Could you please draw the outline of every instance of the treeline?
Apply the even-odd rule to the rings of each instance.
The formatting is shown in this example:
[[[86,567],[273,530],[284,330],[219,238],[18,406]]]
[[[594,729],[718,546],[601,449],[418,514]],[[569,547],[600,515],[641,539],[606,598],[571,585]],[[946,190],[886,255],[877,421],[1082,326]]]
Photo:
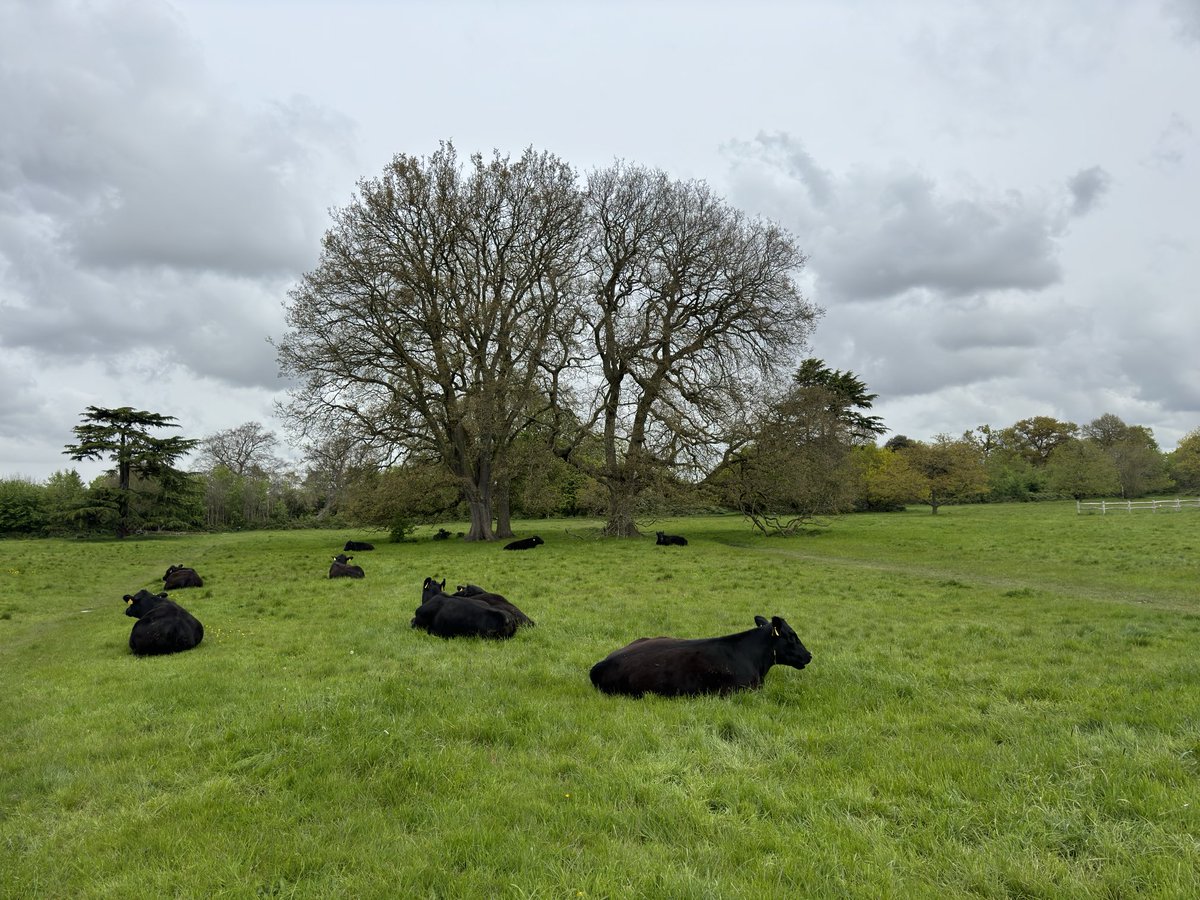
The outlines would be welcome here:
[[[925,442],[897,435],[883,444],[841,437],[825,444],[815,422],[830,410],[812,402],[803,415],[793,408],[791,426],[778,417],[775,433],[785,436],[782,445],[731,452],[715,471],[692,481],[663,470],[643,494],[636,514],[647,521],[661,515],[738,512],[764,531],[791,532],[839,512],[896,510],[920,502],[935,512],[944,504],[1114,497],[1129,499],[1162,493],[1200,494],[1200,428],[1188,434],[1171,453],[1160,451],[1151,431],[1108,414],[1082,426],[1038,415],[1004,428],[981,426],[954,438],[944,435]],[[360,448],[311,448],[302,473],[287,467],[276,456],[277,438],[255,422],[199,440],[199,465],[177,489],[165,491],[155,479],[132,477],[127,511],[129,531],[222,530],[352,526],[378,528],[401,540],[418,525],[467,520],[470,511],[457,479],[435,460],[382,467]],[[23,477],[0,480],[0,535],[75,536],[112,533],[120,512],[118,474],[114,471],[85,484],[75,470],[63,470],[40,483]],[[604,516],[609,494],[598,480],[553,454],[531,433],[518,442],[513,452],[509,504],[519,518]],[[834,420],[858,411],[834,404]],[[871,395],[850,392],[868,406]],[[808,435],[795,433],[806,423]]]

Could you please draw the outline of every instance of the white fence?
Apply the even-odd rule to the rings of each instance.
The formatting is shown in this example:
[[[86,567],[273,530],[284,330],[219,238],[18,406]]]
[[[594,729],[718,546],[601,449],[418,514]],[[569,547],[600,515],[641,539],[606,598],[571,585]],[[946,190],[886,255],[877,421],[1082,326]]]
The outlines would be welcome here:
[[[1077,514],[1098,511],[1102,514],[1112,511],[1131,512],[1135,510],[1149,509],[1156,512],[1160,510],[1180,510],[1187,507],[1200,508],[1200,498],[1178,498],[1171,500],[1077,501]]]

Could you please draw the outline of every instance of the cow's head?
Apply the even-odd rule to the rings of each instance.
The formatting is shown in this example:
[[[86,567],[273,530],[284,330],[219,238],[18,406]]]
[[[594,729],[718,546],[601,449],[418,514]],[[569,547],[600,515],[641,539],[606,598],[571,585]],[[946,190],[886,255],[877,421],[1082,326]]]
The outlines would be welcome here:
[[[756,616],[755,621],[759,628],[769,631],[770,641],[775,663],[802,669],[811,661],[812,657],[795,632],[781,617],[776,616],[769,621],[761,616]]]
[[[139,591],[134,595],[124,595],[123,599],[126,603],[126,615],[131,617],[140,618],[156,606],[168,599],[167,593],[154,594],[144,589]]]
[[[446,584],[446,579],[443,579],[440,583],[436,581],[431,577],[427,577],[424,581],[422,591],[422,602],[426,602],[433,597],[444,592],[444,588]]]
[[[348,556],[343,553],[340,553],[333,557],[333,562],[342,565],[346,565],[354,557]]]

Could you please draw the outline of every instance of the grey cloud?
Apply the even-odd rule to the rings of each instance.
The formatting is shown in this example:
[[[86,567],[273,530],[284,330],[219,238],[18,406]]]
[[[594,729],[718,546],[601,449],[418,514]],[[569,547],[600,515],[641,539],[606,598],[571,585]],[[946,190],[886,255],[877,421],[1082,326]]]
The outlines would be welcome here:
[[[122,366],[139,353],[171,352],[169,363],[229,384],[276,388],[274,356],[266,338],[279,331],[286,282],[314,263],[335,179],[348,185],[351,127],[345,119],[299,97],[253,112],[222,96],[210,82],[199,54],[165,4],[85,4],[49,2],[0,6],[0,106],[7,115],[0,142],[0,344],[10,353],[22,347],[62,364],[90,359]]]
[[[1039,290],[1057,282],[1061,276],[1056,238],[1062,224],[1050,204],[1013,192],[998,196],[951,196],[928,177],[908,167],[885,170],[856,169],[838,178],[825,178],[826,200],[818,205],[809,190],[776,192],[776,187],[803,179],[807,187],[810,171],[821,171],[812,161],[798,170],[793,161],[808,158],[796,141],[783,135],[728,147],[732,161],[734,196],[739,206],[765,211],[795,232],[810,261],[822,293],[832,299],[874,301],[922,288],[947,297],[964,297],[981,291],[1004,289]]]
[[[1071,214],[1077,216],[1084,215],[1091,211],[1098,202],[1107,192],[1112,179],[1108,172],[1097,165],[1078,172],[1068,180],[1068,188],[1072,196]]]
[[[831,174],[819,166],[809,152],[797,141],[792,140],[787,134],[778,133],[762,133],[751,143],[733,142],[726,146],[736,154],[748,153],[770,162],[778,168],[792,176],[803,185],[815,206],[819,208],[826,208],[833,198],[834,186]]]
[[[1168,17],[1173,20],[1181,37],[1187,40],[1200,42],[1200,0],[1165,0],[1163,7]]]
[[[1175,169],[1184,164],[1188,150],[1194,147],[1194,131],[1189,121],[1178,113],[1174,113],[1159,135],[1148,161],[1151,166],[1161,169]]]
[[[0,51],[7,63],[0,71],[0,106],[6,110],[4,137],[0,138],[0,194],[30,217],[49,216],[56,220],[64,251],[85,267],[169,266],[256,275],[295,270],[319,238],[324,210],[310,188],[327,180],[322,167],[344,159],[349,122],[300,98],[259,112],[243,109],[211,88],[200,58],[174,18],[155,5],[19,4],[0,19]],[[55,40],[32,42],[32,32],[52,33]],[[23,49],[26,42],[40,46],[36,56]]]

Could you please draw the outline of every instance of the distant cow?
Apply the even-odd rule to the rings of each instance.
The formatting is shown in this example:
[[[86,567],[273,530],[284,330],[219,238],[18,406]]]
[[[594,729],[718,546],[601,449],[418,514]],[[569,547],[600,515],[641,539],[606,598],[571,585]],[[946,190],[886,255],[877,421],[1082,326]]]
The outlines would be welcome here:
[[[517,618],[505,609],[497,607],[475,597],[448,595],[443,592],[444,582],[438,583],[426,577],[422,592],[422,603],[416,610],[410,627],[422,629],[431,634],[445,638],[468,636],[499,639],[512,637],[517,627]]]
[[[665,546],[687,546],[688,542],[686,538],[676,535],[670,535],[658,530],[656,533],[656,545]]]
[[[716,638],[682,639],[667,637],[641,638],[613,652],[593,666],[590,672],[591,682],[603,692],[638,697],[646,693],[674,696],[711,693],[726,694],[739,690],[759,688],[772,665],[779,663],[802,669],[811,661],[811,656],[791,627],[782,618],[774,617],[768,622],[763,616],[755,616],[756,629]]]
[[[490,592],[477,585],[469,584],[457,586],[453,596],[468,597],[480,600],[494,607],[506,610],[515,618],[518,627],[527,626],[531,627],[537,624],[517,607],[501,595]],[[443,580],[440,585],[444,589],[445,581]]]
[[[351,578],[364,578],[365,574],[363,570],[360,566],[348,564],[350,559],[354,558],[343,554],[338,554],[333,559],[329,572],[328,578],[348,577]]]
[[[163,590],[168,591],[189,587],[203,587],[203,581],[194,569],[177,565],[173,565],[168,567],[162,579],[164,583]]]
[[[529,538],[514,541],[504,546],[503,550],[524,550],[531,549],[545,542],[538,536],[534,536]]]
[[[166,593],[154,594],[141,589],[137,594],[123,596],[127,605],[126,614],[137,619],[131,631],[129,645],[132,652],[139,655],[169,654],[195,648],[203,639],[203,626],[197,619],[180,606],[169,599]]]
[[[439,528],[437,532],[434,534],[432,539],[436,541],[441,541],[449,539],[451,536],[451,532],[443,528]]]
[[[359,551],[370,551],[374,550],[374,546],[370,543],[350,540],[351,541],[347,541],[343,549],[348,552]]]

